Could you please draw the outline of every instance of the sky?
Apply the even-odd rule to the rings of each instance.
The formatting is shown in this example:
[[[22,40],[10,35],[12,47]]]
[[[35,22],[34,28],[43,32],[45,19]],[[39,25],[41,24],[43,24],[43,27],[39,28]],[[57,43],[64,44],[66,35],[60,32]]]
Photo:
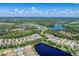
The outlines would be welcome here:
[[[0,3],[0,17],[79,17],[79,4],[77,3]]]

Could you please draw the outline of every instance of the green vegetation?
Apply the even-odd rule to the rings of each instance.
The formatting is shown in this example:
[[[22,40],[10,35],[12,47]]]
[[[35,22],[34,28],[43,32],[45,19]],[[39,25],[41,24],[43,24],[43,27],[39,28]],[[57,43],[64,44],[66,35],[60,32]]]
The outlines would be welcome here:
[[[42,42],[47,44],[53,47],[56,47],[57,48],[65,51],[72,54],[73,56],[75,54],[76,50],[76,48],[74,49],[71,48],[63,45],[64,44],[60,45],[55,43],[50,41],[51,40],[45,40],[48,39],[39,33],[41,33],[41,30],[39,30],[34,26],[30,26],[32,25],[33,25],[33,24],[42,26],[48,28],[48,26],[54,26],[56,24],[61,25],[65,27],[65,30],[55,31],[56,30],[51,30],[49,29],[44,31],[44,34],[47,33],[51,34],[57,37],[69,40],[73,40],[77,42],[78,44],[79,42],[79,18],[15,18],[17,17],[11,19],[15,19],[13,20],[4,20],[4,18],[0,18],[3,20],[0,20],[0,39],[7,39],[18,38],[30,35],[36,33],[40,34],[42,36],[42,38],[41,39],[28,42],[18,45],[14,45],[13,47],[13,45],[0,47],[0,54],[2,49],[15,48],[20,47],[31,44],[31,46],[32,44],[34,49],[34,45],[39,43]],[[23,30],[18,30],[18,29],[22,29]],[[16,30],[14,31],[11,30]],[[28,24],[29,23],[31,24]]]
[[[7,39],[12,38],[17,38],[29,35],[34,34],[34,32],[27,30],[23,31],[21,31],[9,32],[1,36],[1,38]]]

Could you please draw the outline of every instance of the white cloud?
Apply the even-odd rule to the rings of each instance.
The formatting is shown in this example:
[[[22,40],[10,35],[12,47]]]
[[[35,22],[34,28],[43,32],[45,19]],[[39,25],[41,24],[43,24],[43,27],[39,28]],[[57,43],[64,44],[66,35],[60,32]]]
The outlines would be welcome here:
[[[79,14],[79,10],[69,9],[57,9],[59,8],[55,9],[57,8],[53,9],[44,9],[40,8],[40,10],[38,7],[38,9],[35,7],[31,7],[31,9],[16,9],[18,8],[12,9],[0,9],[0,17],[1,15],[4,16],[73,16],[71,15],[76,16],[78,16]]]
[[[66,12],[70,12],[70,10],[66,10]]]
[[[13,10],[18,11],[17,7],[16,9]]]
[[[26,10],[21,10],[23,12]]]
[[[33,10],[37,8],[36,7],[32,7]]]

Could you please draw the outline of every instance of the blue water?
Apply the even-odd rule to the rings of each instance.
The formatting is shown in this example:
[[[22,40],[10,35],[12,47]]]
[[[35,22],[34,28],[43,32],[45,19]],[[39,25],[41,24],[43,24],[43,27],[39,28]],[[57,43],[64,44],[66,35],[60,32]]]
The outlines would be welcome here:
[[[38,43],[40,44],[35,45],[35,48],[37,52],[40,56],[72,56],[68,53],[66,53],[66,52],[53,47],[47,45],[43,43]]]
[[[65,29],[64,26],[58,25],[53,25],[55,26],[50,26],[47,28],[54,30],[61,30]]]

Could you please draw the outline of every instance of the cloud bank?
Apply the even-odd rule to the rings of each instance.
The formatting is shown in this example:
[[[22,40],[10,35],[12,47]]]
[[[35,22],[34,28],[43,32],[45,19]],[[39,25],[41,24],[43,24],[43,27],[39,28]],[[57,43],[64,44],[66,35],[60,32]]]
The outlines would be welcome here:
[[[53,8],[49,9],[39,8],[32,6],[34,7],[28,8],[24,8],[18,9],[20,8],[15,8],[11,9],[5,8],[0,9],[0,17],[79,17],[79,10],[77,9],[71,9],[57,8]]]

